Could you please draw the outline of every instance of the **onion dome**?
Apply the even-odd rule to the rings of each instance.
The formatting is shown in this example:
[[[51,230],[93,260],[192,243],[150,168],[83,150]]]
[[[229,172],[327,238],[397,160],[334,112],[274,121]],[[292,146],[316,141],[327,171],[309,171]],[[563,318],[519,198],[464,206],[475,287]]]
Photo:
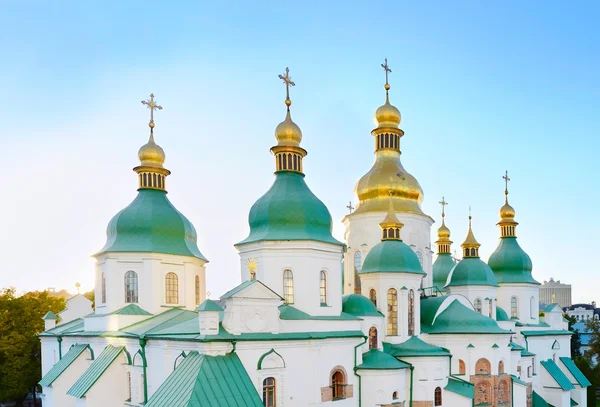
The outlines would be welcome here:
[[[386,103],[377,109],[375,115],[377,126],[371,133],[375,142],[375,161],[371,169],[356,183],[355,192],[359,200],[356,210],[352,213],[357,214],[369,212],[382,212],[386,210],[389,197],[389,191],[392,191],[392,197],[396,211],[423,215],[421,207],[423,200],[423,191],[417,179],[406,171],[400,160],[400,140],[404,133],[399,127],[401,116],[399,110],[389,102],[389,91],[388,74],[391,70],[385,61],[382,65],[386,73],[386,83],[384,87],[386,94]]]
[[[289,98],[289,87],[295,85],[289,76],[289,70],[287,67],[285,75],[279,75],[286,85],[287,93],[286,103],[287,108],[286,119],[277,127],[276,134],[278,144],[270,149],[276,158],[275,181],[269,190],[255,202],[250,211],[249,216],[250,233],[247,238],[237,244],[243,244],[261,241],[303,240],[312,240],[339,245],[344,245],[332,236],[332,220],[331,215],[326,206],[314,195],[305,182],[302,170],[302,158],[306,155],[306,151],[299,146],[302,136],[300,130],[296,124],[292,122],[289,109],[291,102]]]
[[[479,313],[464,304],[454,296],[439,296],[437,297],[431,297],[421,300],[421,328],[422,332],[430,334],[508,334],[510,332],[499,327],[495,320]]]
[[[350,294],[342,297],[342,312],[356,316],[360,317],[363,316],[369,316],[380,317],[384,315],[378,310],[371,300],[364,296],[359,294]]]
[[[433,270],[433,285],[442,291],[446,283],[449,273],[456,264],[451,254],[451,244],[453,243],[450,239],[450,230],[445,224],[445,206],[448,204],[444,198],[439,202],[442,206],[442,224],[438,230],[438,240],[435,242],[438,247],[438,254],[436,260],[433,265],[432,272]]]
[[[386,217],[380,225],[382,228],[383,234],[382,241],[373,247],[366,256],[359,274],[364,274],[381,272],[388,273],[412,273],[425,275],[419,260],[417,256],[413,250],[400,239],[400,230],[403,225],[397,218],[393,206],[393,201],[389,199],[389,209]]]
[[[498,306],[496,306],[496,320],[499,321],[510,321],[510,319],[508,316],[508,315],[505,310]]]
[[[165,155],[164,151],[160,146],[156,144],[154,140],[153,133],[151,133],[149,141],[139,149],[138,156],[142,166],[162,168],[165,161]]]

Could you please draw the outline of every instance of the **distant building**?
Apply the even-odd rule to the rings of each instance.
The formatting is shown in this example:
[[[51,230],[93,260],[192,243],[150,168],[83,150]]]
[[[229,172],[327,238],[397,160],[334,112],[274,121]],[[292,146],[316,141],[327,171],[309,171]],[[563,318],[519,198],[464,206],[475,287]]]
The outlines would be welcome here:
[[[574,316],[577,321],[585,322],[588,320],[593,318],[598,319],[599,317],[600,309],[596,309],[596,303],[592,301],[592,304],[574,304],[568,307],[565,307],[565,312],[570,316]]]
[[[555,303],[562,307],[562,308],[572,306],[571,293],[571,284],[562,284],[559,280],[555,281],[552,277],[549,281],[544,281],[540,288],[540,302],[547,305]]]

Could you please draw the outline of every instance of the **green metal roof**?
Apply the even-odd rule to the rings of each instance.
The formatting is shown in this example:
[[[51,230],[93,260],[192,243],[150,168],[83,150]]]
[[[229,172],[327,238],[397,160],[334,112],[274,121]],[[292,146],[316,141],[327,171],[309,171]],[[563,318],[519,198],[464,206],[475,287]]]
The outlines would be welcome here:
[[[573,332],[566,330],[529,330],[525,331],[521,331],[521,334],[525,336],[545,336],[566,335],[571,335],[574,333]]]
[[[283,320],[351,320],[360,321],[361,319],[355,316],[348,313],[343,312],[339,315],[312,316],[288,304],[284,304],[279,307],[280,314],[279,318]]]
[[[510,321],[510,319],[508,316],[508,315],[505,310],[498,306],[496,308],[496,320],[499,321]]]
[[[44,320],[57,320],[58,318],[52,311],[48,311],[42,318]]]
[[[313,240],[343,246],[345,245],[332,237],[332,219],[327,207],[314,195],[305,182],[303,174],[286,171],[278,171],[272,186],[252,207],[249,214],[250,233],[248,237],[236,245],[262,241],[299,240]]]
[[[263,404],[249,376],[235,352],[222,356],[211,356],[200,354],[196,351],[191,351],[175,370],[156,391],[147,403],[146,407],[217,407],[225,406],[234,407],[261,407]]]
[[[511,374],[511,377],[512,381],[521,385],[527,386],[529,385],[525,382],[521,380],[516,376]]]
[[[536,356],[536,354],[529,351],[530,350],[524,349],[521,352],[521,356],[528,357]]]
[[[105,245],[96,255],[111,252],[153,252],[196,257],[202,260],[206,260],[197,247],[197,233],[191,222],[176,209],[168,199],[165,191],[148,189],[140,189],[134,201],[112,218],[107,228],[107,240]]]
[[[383,343],[384,351],[395,357],[420,357],[435,356],[446,357],[450,356],[450,352],[445,349],[425,342],[416,336],[412,336],[405,342],[398,344]]]
[[[581,387],[591,386],[591,383],[576,365],[573,360],[567,357],[559,357],[560,360],[574,377],[577,381]]]
[[[221,296],[221,299],[226,299],[234,297],[235,295],[251,285],[258,284],[262,285],[263,287],[267,289],[282,300],[284,299],[270,288],[258,280],[246,280],[239,285],[230,290]]]
[[[364,274],[381,272],[392,273],[408,273],[424,275],[427,274],[423,270],[419,260],[416,254],[410,247],[400,240],[386,240],[377,244],[370,250],[365,258],[359,274]]]
[[[579,405],[578,403],[571,398],[570,401],[570,403],[571,407],[574,407]]]
[[[450,272],[447,283],[445,287],[474,285],[481,286],[498,286],[492,270],[487,264],[478,257],[468,257],[462,259]]]
[[[488,261],[489,265],[493,271],[498,283],[526,283],[540,285],[532,276],[532,264],[531,259],[527,253],[521,248],[517,241],[517,237],[502,237],[497,248],[491,255]]]
[[[356,316],[367,316],[382,317],[383,315],[370,300],[366,297],[362,295],[358,294],[350,294],[342,297],[342,311],[345,313]]]
[[[77,381],[73,385],[66,394],[79,398],[84,397],[97,381],[109,367],[125,349],[123,346],[116,347],[109,344],[98,357],[94,361]]]
[[[444,389],[451,392],[455,393],[467,398],[474,399],[474,384],[471,383],[453,376],[448,376],[448,382]]]
[[[551,312],[554,308],[558,307],[561,313],[562,313],[562,309],[558,304],[554,303],[549,305],[548,305],[541,311],[546,312]]]
[[[537,392],[533,391],[532,394],[532,407],[548,407],[550,406]]]
[[[85,317],[104,317],[108,315],[122,315],[145,316],[152,316],[153,314],[143,309],[136,304],[130,304],[111,312],[107,314],[101,314],[93,313]]]
[[[370,370],[385,370],[406,369],[410,367],[409,365],[398,360],[394,357],[389,354],[376,349],[372,349],[362,355],[363,360],[361,365],[357,366],[357,369]]]
[[[520,345],[513,342],[510,342],[509,345],[513,351],[521,351],[526,350],[526,348]]]
[[[548,372],[558,385],[564,390],[571,390],[575,388],[567,377],[560,369],[552,359],[547,360],[539,362]]]
[[[449,273],[456,264],[450,253],[439,253],[433,265],[433,285],[438,287],[438,289],[443,291],[446,284]]]
[[[46,336],[60,336],[67,333],[79,331],[83,330],[84,322],[82,318],[80,318],[58,325],[51,329],[37,335],[42,337]]]
[[[220,312],[224,311],[222,307],[221,307],[215,302],[209,299],[207,299],[195,309],[197,310],[195,311],[216,311]]]
[[[86,344],[74,344],[69,350],[44,376],[39,383],[42,386],[46,387],[50,387],[55,380],[87,349],[90,346]]]
[[[540,322],[535,324],[527,323],[517,322],[516,321],[515,326],[522,327],[550,327],[550,325],[546,323],[542,322]]]

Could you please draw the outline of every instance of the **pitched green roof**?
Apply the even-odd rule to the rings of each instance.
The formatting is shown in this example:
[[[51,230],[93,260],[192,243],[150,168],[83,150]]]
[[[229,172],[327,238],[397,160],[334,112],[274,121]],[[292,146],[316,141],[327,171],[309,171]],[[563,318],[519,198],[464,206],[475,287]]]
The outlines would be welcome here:
[[[51,329],[37,335],[43,337],[46,336],[59,336],[68,333],[73,332],[77,332],[83,330],[84,322],[82,318],[79,318],[74,320],[66,322],[67,323],[62,323]]]
[[[412,336],[405,342],[398,344],[383,343],[384,351],[395,357],[418,357],[435,356],[446,357],[450,356],[450,352],[445,349],[425,342],[421,339],[415,336]]]
[[[526,283],[540,285],[532,276],[532,264],[531,259],[527,253],[521,248],[517,241],[517,237],[502,237],[497,248],[491,255],[488,261],[489,265],[493,271],[498,283]]]
[[[133,202],[114,216],[107,227],[107,240],[105,245],[96,255],[111,252],[152,252],[188,256],[206,260],[197,247],[197,233],[191,222],[176,209],[168,199],[165,191],[148,189],[140,189],[137,196]]]
[[[577,381],[581,387],[591,386],[591,383],[585,375],[581,371],[576,365],[573,360],[567,357],[559,357],[560,360],[574,377]]]
[[[248,237],[237,244],[243,244],[261,241],[299,240],[313,240],[343,246],[344,244],[335,239],[332,235],[332,219],[327,207],[314,195],[305,182],[303,174],[286,171],[278,171],[272,186],[262,197],[257,200],[250,210],[249,217],[250,232]]]
[[[384,316],[367,297],[359,294],[350,294],[342,297],[342,311],[345,313],[356,316],[372,316],[379,317]]]
[[[547,360],[539,362],[548,372],[558,385],[564,390],[571,390],[575,388],[567,377],[560,369],[552,359]]]
[[[530,350],[524,349],[521,352],[521,356],[528,357],[536,356],[536,354],[529,351]]]
[[[209,299],[207,299],[195,309],[197,310],[195,311],[216,311],[220,312],[224,311],[222,307],[221,307],[215,302]]]
[[[444,389],[451,392],[455,393],[467,398],[474,399],[474,384],[464,380],[462,380],[453,376],[448,376],[448,382]]]
[[[192,406],[207,407],[218,407],[223,406],[238,407],[261,407],[263,404],[249,376],[235,352],[222,356],[211,356],[200,354],[196,351],[191,351],[174,371],[157,390],[147,403],[145,407],[188,407]]]
[[[42,386],[46,387],[50,387],[55,380],[87,349],[90,346],[86,344],[74,344],[69,350],[44,376],[39,383]]]
[[[348,313],[343,312],[339,315],[319,316],[313,316],[306,313],[288,304],[284,304],[279,307],[280,314],[279,318],[283,320],[362,320],[355,316]]]
[[[571,398],[570,401],[570,403],[571,407],[574,407],[579,405],[578,403]]]
[[[528,384],[520,379],[516,376],[511,374],[511,378],[513,382],[517,383],[524,386],[528,386]]]
[[[542,322],[540,322],[535,324],[527,323],[517,322],[516,321],[515,326],[522,327],[550,327],[550,325],[546,323]]]
[[[359,274],[364,274],[381,272],[390,273],[407,273],[425,275],[419,260],[416,254],[410,247],[400,240],[386,240],[379,243],[372,248],[366,256]]]
[[[533,391],[532,394],[532,407],[548,407],[550,406],[537,392]]]
[[[91,388],[120,354],[125,348],[121,346],[116,347],[109,344],[98,357],[94,361],[77,381],[73,385],[66,394],[79,398],[84,397]]]
[[[246,288],[250,286],[255,284],[259,284],[266,288],[271,292],[282,300],[284,299],[282,297],[260,281],[258,280],[246,280],[239,285],[230,290],[221,296],[221,299],[227,299],[232,297]]]
[[[478,257],[468,257],[462,259],[450,272],[447,283],[445,287],[474,285],[483,286],[498,286],[497,282],[491,269],[487,264]]]
[[[509,345],[513,351],[521,351],[526,350],[526,348],[516,343],[512,342],[510,342]]]
[[[529,330],[525,331],[521,331],[521,334],[525,336],[545,336],[566,335],[571,335],[574,333],[573,332],[566,330]]]
[[[505,310],[498,306],[496,308],[496,320],[499,321],[510,321],[510,319],[508,316],[508,315]]]
[[[48,311],[42,318],[44,320],[57,320],[58,318],[52,311]]]
[[[447,253],[439,253],[433,265],[433,285],[438,287],[438,289],[443,291],[446,284],[449,273],[456,264],[451,254]]]
[[[363,360],[361,364],[355,368],[357,369],[370,370],[387,370],[406,369],[410,367],[409,365],[398,360],[394,357],[388,354],[376,349],[372,349],[362,355]]]
[[[549,305],[548,305],[541,311],[546,312],[551,312],[554,308],[558,307],[562,314],[562,310],[558,304],[554,303]]]

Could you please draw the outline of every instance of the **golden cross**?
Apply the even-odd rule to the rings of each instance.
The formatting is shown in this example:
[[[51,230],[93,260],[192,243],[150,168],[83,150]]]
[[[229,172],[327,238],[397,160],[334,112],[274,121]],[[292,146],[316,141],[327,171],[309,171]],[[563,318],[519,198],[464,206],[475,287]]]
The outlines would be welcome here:
[[[469,206],[469,227],[471,227],[471,218],[472,220],[471,211],[471,206]]]
[[[508,176],[508,172],[506,171],[504,176],[502,177],[505,181],[505,195],[508,195],[508,183],[511,179]]]
[[[285,70],[285,75],[278,75],[279,79],[283,80],[283,81],[286,85],[286,104],[288,108],[291,103],[289,95],[289,87],[291,86],[295,86],[295,84],[291,79],[289,75],[289,69],[287,66]]]
[[[162,110],[162,106],[157,105],[155,101],[154,100],[154,95],[150,93],[150,99],[141,101],[141,103],[147,106],[150,110],[150,120],[149,125],[152,129],[154,126],[154,121],[153,116],[154,110]]]
[[[387,57],[386,59],[385,57],[384,64],[381,64],[381,67],[384,68],[386,77],[386,85],[389,86],[388,79],[388,73],[391,73],[392,71],[389,66],[387,61]]]
[[[348,209],[349,209],[349,210],[350,215],[355,208],[352,206],[352,202],[350,201],[349,200],[349,205],[345,207]]]
[[[441,205],[442,205],[442,217],[446,216],[445,215],[445,206],[449,205],[448,204],[445,200],[444,196],[442,199],[443,200],[438,203]]]

